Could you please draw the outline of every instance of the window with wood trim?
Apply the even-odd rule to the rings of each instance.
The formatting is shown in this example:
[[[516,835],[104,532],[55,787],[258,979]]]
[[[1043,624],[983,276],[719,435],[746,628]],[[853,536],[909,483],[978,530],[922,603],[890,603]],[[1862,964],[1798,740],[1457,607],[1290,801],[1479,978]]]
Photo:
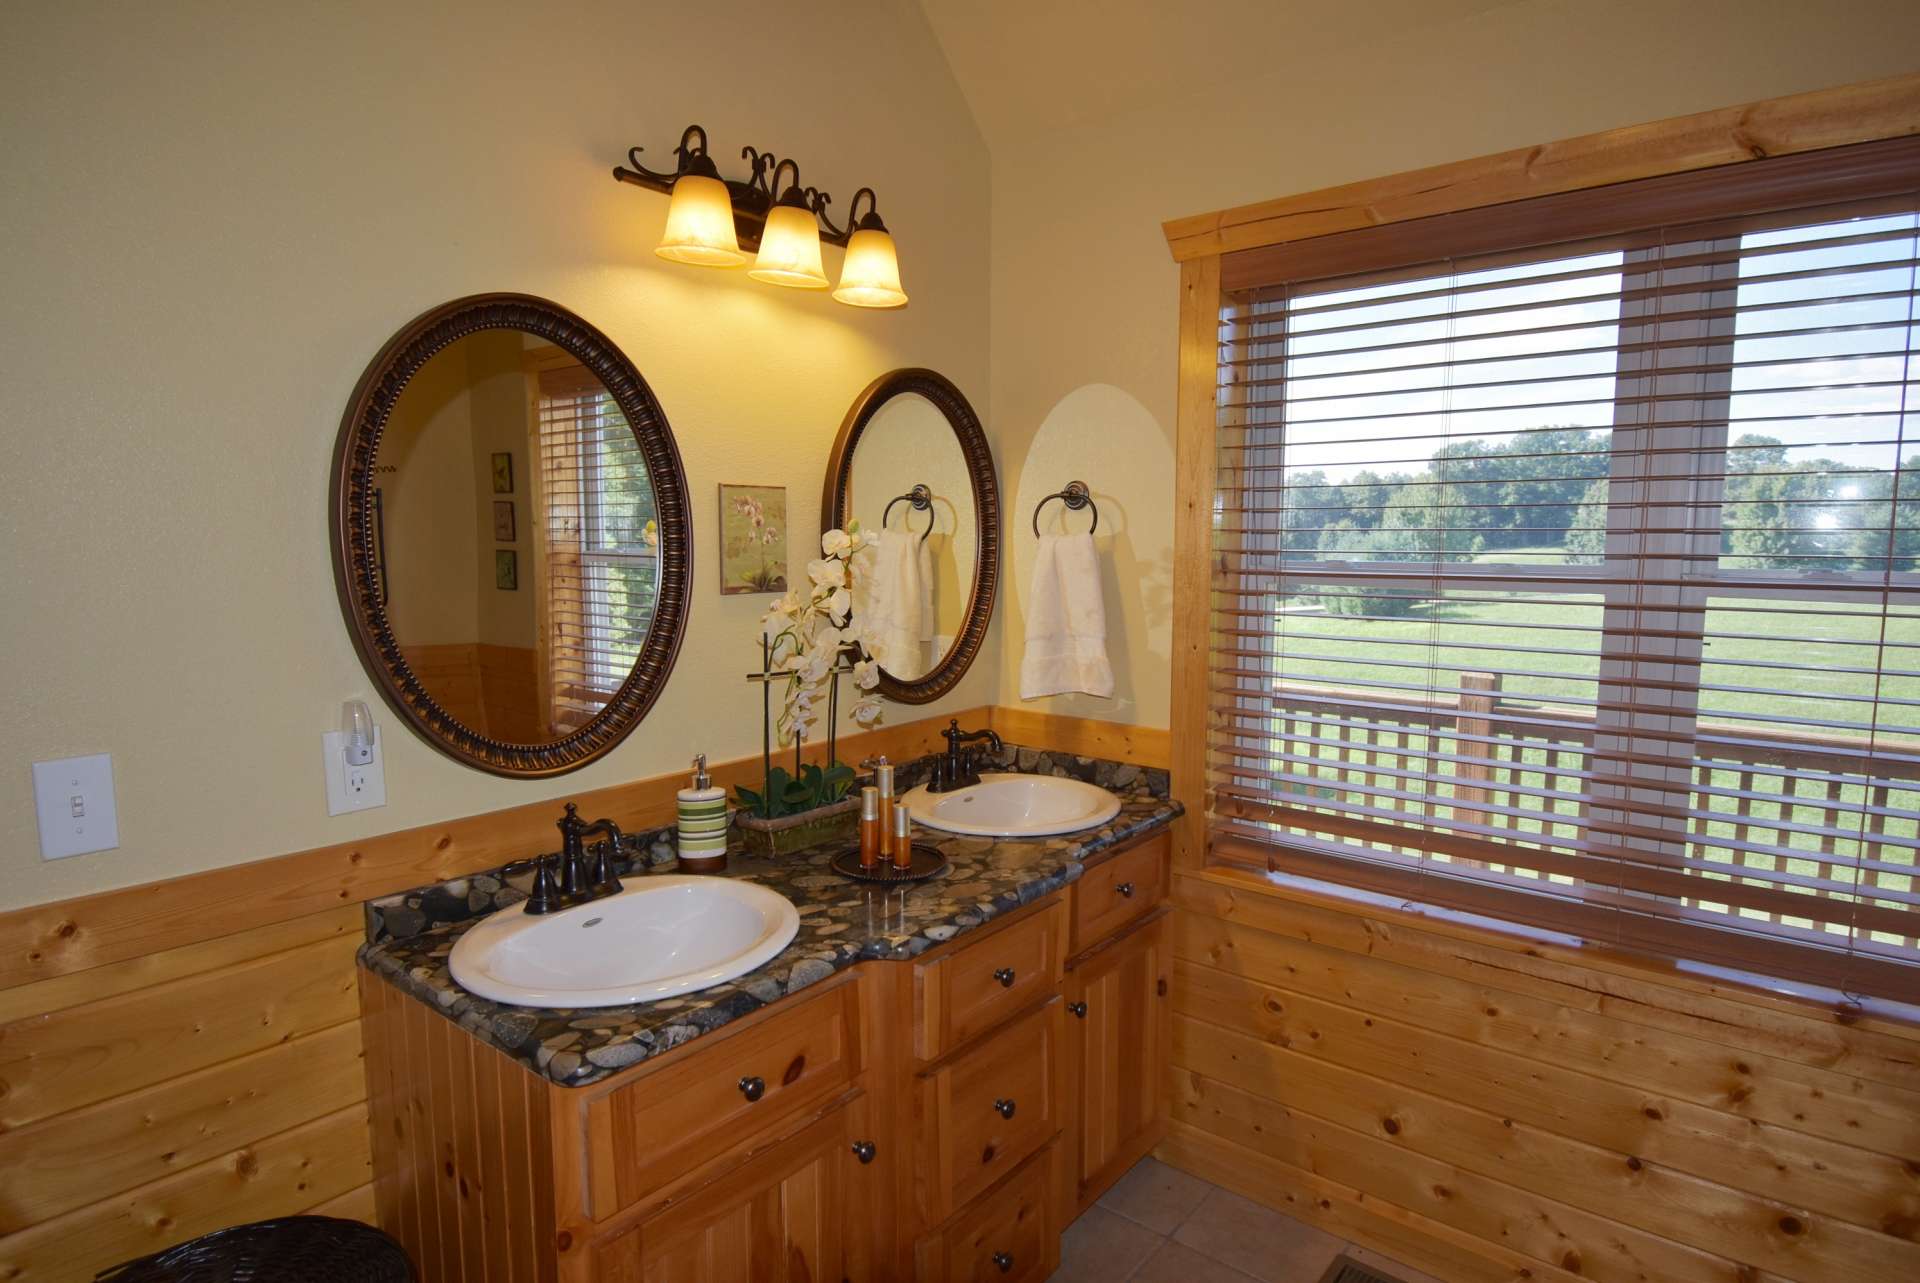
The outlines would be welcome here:
[[[1208,775],[1213,856],[1571,932],[1586,939],[1912,998],[1920,979],[1920,889],[1913,878],[1920,831],[1920,214],[1920,151],[1908,140],[1638,183],[1228,256],[1223,263]]]
[[[541,602],[544,679],[550,731],[569,734],[598,714],[629,676],[653,619],[660,578],[658,534],[653,488],[635,435],[611,394],[582,366],[540,371],[537,411],[540,522],[545,570]]]

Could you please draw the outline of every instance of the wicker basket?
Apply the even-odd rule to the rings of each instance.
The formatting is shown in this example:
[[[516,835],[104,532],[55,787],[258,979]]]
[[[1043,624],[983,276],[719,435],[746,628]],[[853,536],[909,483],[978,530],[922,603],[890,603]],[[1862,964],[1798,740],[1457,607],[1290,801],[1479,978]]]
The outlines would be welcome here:
[[[735,830],[742,845],[751,853],[765,857],[779,857],[825,843],[844,841],[856,831],[859,820],[860,799],[855,795],[835,803],[771,820],[762,819],[743,812],[736,813]]]
[[[361,1222],[317,1216],[299,1216],[230,1227],[97,1274],[95,1283],[417,1283],[417,1276],[404,1250],[391,1237]]]

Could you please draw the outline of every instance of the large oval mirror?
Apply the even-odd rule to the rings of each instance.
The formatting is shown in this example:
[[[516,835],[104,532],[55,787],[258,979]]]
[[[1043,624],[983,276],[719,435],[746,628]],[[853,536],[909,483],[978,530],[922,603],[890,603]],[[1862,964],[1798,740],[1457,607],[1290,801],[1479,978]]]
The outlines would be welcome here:
[[[516,294],[460,299],[419,317],[388,342],[364,375],[343,422],[334,468],[333,543],[340,600],[359,652],[389,704],[432,744],[464,762],[504,775],[539,776],[575,769],[612,748],[638,723],[657,696],[677,654],[689,601],[691,530],[684,472],[665,416],[639,373],[614,345],[586,322],[552,303]]]
[[[949,691],[969,668],[983,643],[998,585],[1000,524],[999,498],[992,458],[981,424],[961,391],[942,375],[927,369],[901,369],[882,376],[862,392],[843,423],[829,467],[822,507],[825,528],[844,528],[853,520],[879,537],[868,582],[854,601],[881,670],[880,693],[899,702],[924,703]]]

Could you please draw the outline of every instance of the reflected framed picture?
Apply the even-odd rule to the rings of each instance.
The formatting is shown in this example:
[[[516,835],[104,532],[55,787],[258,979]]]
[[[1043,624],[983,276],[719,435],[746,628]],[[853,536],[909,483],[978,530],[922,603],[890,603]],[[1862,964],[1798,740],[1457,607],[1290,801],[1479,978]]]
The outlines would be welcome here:
[[[516,524],[514,503],[510,500],[495,500],[493,504],[493,536],[497,542],[511,543],[516,541]]]
[[[492,492],[498,494],[510,494],[514,492],[513,457],[510,452],[496,452],[491,454]]]
[[[721,594],[731,595],[785,592],[788,581],[787,548],[787,508],[785,487],[723,484],[719,486],[721,537]]]
[[[495,550],[494,556],[496,589],[504,591],[518,591],[517,554],[515,550]]]

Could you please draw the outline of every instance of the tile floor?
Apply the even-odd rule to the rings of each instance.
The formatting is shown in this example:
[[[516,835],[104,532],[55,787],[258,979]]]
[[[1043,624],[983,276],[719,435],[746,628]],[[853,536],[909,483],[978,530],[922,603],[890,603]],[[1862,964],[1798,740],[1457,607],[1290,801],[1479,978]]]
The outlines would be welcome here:
[[[1053,1283],[1317,1283],[1332,1261],[1343,1253],[1402,1283],[1433,1283],[1437,1280],[1147,1157],[1066,1230],[1062,1240],[1060,1269],[1052,1277]]]

